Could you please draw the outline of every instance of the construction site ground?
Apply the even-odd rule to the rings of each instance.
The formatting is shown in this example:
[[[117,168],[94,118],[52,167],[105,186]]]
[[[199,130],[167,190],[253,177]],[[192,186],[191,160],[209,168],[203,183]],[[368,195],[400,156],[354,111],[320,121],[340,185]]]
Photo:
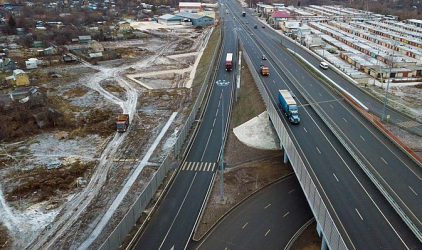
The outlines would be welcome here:
[[[192,80],[193,76],[202,80],[209,68],[208,62],[214,52],[213,48],[199,53],[206,42],[212,47],[218,38],[213,34],[209,40],[207,36],[211,30],[191,30],[183,28],[171,31],[162,29],[149,31],[144,39],[133,41],[108,42],[103,45],[122,54],[122,59],[91,64],[87,63],[70,64],[38,69],[30,71],[31,84],[37,86],[45,95],[45,103],[32,106],[26,104],[2,105],[0,110],[5,122],[0,127],[0,232],[0,247],[4,249],[34,249],[51,247],[51,249],[76,249],[94,229],[105,212],[119,195],[122,187],[139,166],[141,160],[174,112],[178,113],[138,176],[107,226],[90,249],[97,248],[125,213],[171,148],[198,92],[201,81]],[[196,237],[203,235],[225,212],[259,189],[292,172],[290,166],[282,163],[283,157],[281,150],[260,150],[245,146],[233,133],[233,129],[261,113],[264,108],[249,72],[245,66],[242,71],[242,88],[239,94],[239,102],[235,103],[225,152],[227,167],[225,175],[225,195],[228,201],[224,206],[217,204],[219,189],[214,187]],[[419,86],[402,86],[392,89],[393,97],[420,112],[420,106],[412,106],[412,101],[422,94]],[[388,123],[389,128],[414,150],[419,151],[422,139]],[[128,133],[116,134],[114,122],[118,114],[123,112],[130,113],[132,120]],[[300,247],[295,249],[310,249],[319,244],[316,235],[307,234],[297,240]],[[40,128],[34,117],[41,117],[50,116],[50,123]],[[53,72],[62,76],[53,79]],[[201,55],[204,60],[196,61]]]

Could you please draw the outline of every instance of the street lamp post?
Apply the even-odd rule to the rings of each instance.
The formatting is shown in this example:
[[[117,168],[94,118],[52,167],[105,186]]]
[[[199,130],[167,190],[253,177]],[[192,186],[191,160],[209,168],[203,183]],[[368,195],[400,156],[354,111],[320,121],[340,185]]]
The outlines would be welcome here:
[[[379,55],[380,51],[378,47],[378,53],[377,53],[378,55],[376,59],[377,59],[377,69],[376,76],[374,78],[374,85],[375,87],[377,77],[379,73],[380,69],[379,62]]]
[[[387,101],[388,95],[388,91],[391,80],[391,75],[392,69],[394,65],[394,56],[396,44],[396,41],[394,41],[393,47],[393,51],[391,59],[391,66],[389,72],[388,80],[385,93],[384,101],[383,106],[382,117],[382,121],[386,120],[385,119],[385,112]]]
[[[224,177],[223,179],[224,167],[223,163],[224,161],[224,100],[223,93],[224,87],[225,87],[229,85],[229,82],[224,80],[217,80],[216,82],[217,86],[223,87],[222,89],[221,102],[222,105],[221,105],[222,129],[222,133],[221,152],[221,164],[220,169],[221,173],[220,184],[220,200],[221,202],[224,201]]]

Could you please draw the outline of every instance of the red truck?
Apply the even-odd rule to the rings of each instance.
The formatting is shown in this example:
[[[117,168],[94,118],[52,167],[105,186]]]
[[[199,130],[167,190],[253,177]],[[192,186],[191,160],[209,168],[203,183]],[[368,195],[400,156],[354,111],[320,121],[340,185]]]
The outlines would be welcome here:
[[[233,62],[233,54],[231,53],[227,53],[226,60],[226,71],[230,71],[232,70]]]
[[[129,125],[129,114],[120,114],[117,119],[116,124],[117,132],[126,132],[127,129]]]

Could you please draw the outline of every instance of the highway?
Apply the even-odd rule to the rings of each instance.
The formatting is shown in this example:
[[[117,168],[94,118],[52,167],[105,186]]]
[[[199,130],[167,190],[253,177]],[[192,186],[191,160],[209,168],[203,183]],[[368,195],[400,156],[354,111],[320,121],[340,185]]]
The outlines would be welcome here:
[[[417,165],[387,140],[341,98],[326,87],[300,65],[268,35],[268,28],[253,29],[253,25],[259,22],[248,13],[246,17],[240,17],[241,10],[236,4],[230,3],[231,12],[236,16],[239,38],[245,43],[245,48],[251,56],[257,70],[260,63],[261,54],[266,54],[269,60],[265,63],[270,66],[271,75],[265,78],[264,82],[270,94],[276,99],[277,89],[288,88],[294,92],[301,106],[301,124],[297,126],[286,125],[290,130],[291,134],[316,181],[320,185],[319,188],[329,206],[346,243],[350,249],[421,249],[421,244],[363,172],[359,166],[333,134],[324,124],[301,94],[306,94],[315,105],[324,113],[359,156],[406,211],[416,223],[420,223],[421,206],[417,195],[422,193],[421,173]],[[285,76],[286,70],[294,76],[293,82]]]
[[[216,81],[225,81],[230,83],[225,87],[218,86],[214,84],[206,110],[201,122],[197,135],[192,145],[191,149],[173,183],[169,189],[158,209],[137,242],[135,249],[149,249],[153,250],[162,249],[184,249],[190,241],[195,223],[199,215],[200,209],[204,201],[205,196],[214,174],[219,167],[218,161],[222,142],[222,127],[226,127],[228,113],[233,91],[234,75],[234,71],[225,72],[225,58],[227,53],[234,53],[234,62],[237,62],[236,53],[237,49],[233,32],[226,32],[223,47],[222,54],[218,68]],[[229,22],[224,24],[226,30],[232,30],[233,23]],[[222,113],[224,113],[224,121],[222,121]]]
[[[287,245],[289,241],[307,221],[311,220],[313,217],[300,186],[295,176],[291,175],[257,192],[250,197],[224,217],[202,241],[189,244],[188,249],[240,249],[282,249]]]

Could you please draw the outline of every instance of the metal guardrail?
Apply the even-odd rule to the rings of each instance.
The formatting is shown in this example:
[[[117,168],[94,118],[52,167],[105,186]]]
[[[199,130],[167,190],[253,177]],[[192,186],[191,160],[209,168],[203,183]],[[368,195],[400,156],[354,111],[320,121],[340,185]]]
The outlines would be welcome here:
[[[269,115],[273,123],[275,129],[294,170],[304,193],[315,217],[321,228],[328,245],[330,249],[344,250],[348,249],[325,204],[313,180],[290,137],[276,109],[272,103],[270,98],[256,70],[251,70],[252,75],[264,101]],[[243,43],[240,41],[240,45],[249,68],[254,69],[255,68],[247,53],[243,48]]]
[[[120,222],[100,247],[99,250],[113,250],[118,249],[132,229],[155,194],[161,184],[167,173],[171,168],[171,157],[174,152],[174,157],[179,155],[183,144],[190,130],[198,111],[202,104],[208,85],[209,80],[212,75],[214,64],[215,66],[215,61],[219,53],[217,53],[221,47],[222,39],[220,39],[215,49],[204,83],[201,88],[200,92],[191,112],[180,133],[173,147],[165,158],[155,174],[126,214]],[[220,31],[220,38],[221,36],[221,29]]]
[[[315,102],[311,100],[303,92],[302,94],[313,109],[329,128],[339,141],[369,178],[400,217],[420,241],[422,242],[422,233],[409,216],[414,216],[411,210],[405,206],[402,208],[396,200],[401,201],[400,197],[398,197],[389,185],[380,177],[376,178],[377,171],[372,168],[375,173],[375,175],[371,170],[359,157],[353,148],[341,134],[341,129],[336,129],[337,125],[328,121],[331,120],[322,113],[325,113],[319,106],[314,104]],[[417,164],[421,166],[418,155],[414,156],[383,130],[380,124],[375,121],[377,120],[369,118],[369,113],[352,99],[350,94],[342,90],[340,90],[348,103],[364,117],[368,120],[407,155]],[[303,62],[308,63],[305,59],[300,56],[298,56]],[[385,182],[384,186],[381,182]],[[406,214],[405,210],[409,211]],[[325,75],[323,77],[328,79]],[[396,197],[396,199],[392,197]]]
[[[197,116],[198,111],[202,104],[205,99],[204,97],[207,89],[209,87],[208,84],[203,84],[199,93],[197,99],[187,120],[186,121],[184,126],[177,140],[174,145],[174,149],[175,157],[179,156],[181,149],[188,134]],[[220,53],[217,52],[220,50],[223,38],[222,26],[220,26],[220,38],[214,52],[213,57],[209,65],[209,69],[205,79],[205,83],[208,83],[214,71],[213,68],[218,57]],[[181,154],[183,155],[186,153],[184,152]]]

